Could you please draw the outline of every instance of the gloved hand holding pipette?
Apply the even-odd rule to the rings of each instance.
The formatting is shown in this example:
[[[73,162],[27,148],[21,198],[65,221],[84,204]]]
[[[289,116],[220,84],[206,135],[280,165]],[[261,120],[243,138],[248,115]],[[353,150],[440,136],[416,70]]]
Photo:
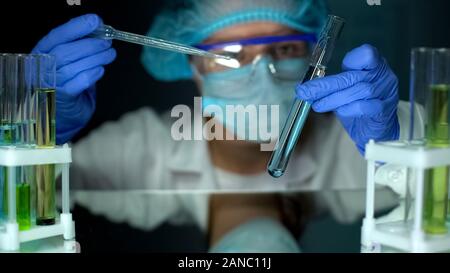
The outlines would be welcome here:
[[[51,54],[55,56],[57,69],[56,83],[57,87],[56,100],[56,140],[58,144],[64,143],[71,139],[75,134],[85,126],[90,119],[95,109],[95,83],[104,75],[104,66],[112,62],[116,56],[116,52],[112,47],[112,41],[85,37],[91,33],[103,24],[101,18],[93,14],[88,14],[73,19],[49,32],[47,36],[40,40],[32,52]]]
[[[117,30],[103,23],[102,19],[94,14],[89,14],[72,19],[67,23],[54,29],[40,41],[32,51],[34,53],[45,53],[55,55],[57,64],[57,95],[56,99],[57,115],[56,142],[60,144],[67,142],[80,130],[87,124],[95,109],[95,83],[104,75],[104,66],[112,62],[116,56],[116,52],[112,47],[112,39],[168,50],[180,53],[213,58],[231,59],[227,56],[222,56],[189,46],[155,38]]]
[[[314,111],[321,113],[333,111],[336,115],[356,145],[362,155],[365,151],[365,144],[371,139],[379,141],[395,140],[399,138],[400,130],[397,114],[398,96],[398,80],[386,62],[379,54],[376,48],[369,45],[363,45],[347,53],[342,64],[343,73],[309,81],[297,86],[296,90],[297,98],[310,102]]]

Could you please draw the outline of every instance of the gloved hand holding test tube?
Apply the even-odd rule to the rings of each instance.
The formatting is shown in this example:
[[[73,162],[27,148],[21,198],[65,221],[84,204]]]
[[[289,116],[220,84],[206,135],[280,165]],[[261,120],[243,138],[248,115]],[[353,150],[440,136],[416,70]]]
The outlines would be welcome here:
[[[296,99],[292,106],[277,143],[268,164],[267,168],[270,175],[276,178],[282,177],[287,167],[291,155],[295,147],[310,110],[311,106],[308,102]],[[345,20],[337,16],[329,15],[326,25],[323,28],[311,57],[309,69],[304,76],[302,83],[317,78],[325,76],[326,69],[333,52],[335,44],[344,26]]]

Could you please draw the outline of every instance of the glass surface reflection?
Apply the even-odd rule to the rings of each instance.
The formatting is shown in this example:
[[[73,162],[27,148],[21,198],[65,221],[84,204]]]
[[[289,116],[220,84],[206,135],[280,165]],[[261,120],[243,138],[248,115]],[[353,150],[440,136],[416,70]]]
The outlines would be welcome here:
[[[361,190],[343,190],[279,193],[232,193],[228,194],[160,191],[156,192],[124,191],[73,191],[71,195],[72,209],[76,226],[77,241],[81,244],[81,251],[86,253],[99,252],[284,252],[360,252],[360,228],[364,211],[365,191]],[[380,215],[385,214],[389,217],[404,217],[395,214],[402,211],[397,195],[390,190],[381,188],[377,198],[376,209]]]

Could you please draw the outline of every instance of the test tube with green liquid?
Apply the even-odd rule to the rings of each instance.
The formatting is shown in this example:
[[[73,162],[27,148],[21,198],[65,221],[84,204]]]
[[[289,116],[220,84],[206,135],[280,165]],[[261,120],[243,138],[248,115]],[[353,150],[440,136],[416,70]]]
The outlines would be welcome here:
[[[31,211],[31,184],[25,180],[25,167],[20,168],[20,175],[16,176],[19,180],[16,186],[16,201],[17,221],[19,226],[19,230],[25,230],[30,229],[32,224]]]
[[[17,122],[23,118],[21,111],[23,108],[22,98],[25,93],[26,86],[31,86],[31,82],[25,80],[26,77],[25,68],[27,64],[26,60],[28,55],[20,54],[0,54],[0,144],[3,146],[16,146],[20,140],[17,128]],[[30,203],[28,185],[22,184],[17,184],[17,181],[13,181],[14,187],[16,187],[13,192],[16,194],[16,215],[15,220],[19,220],[20,216],[19,227],[22,230],[27,229],[31,226],[30,213]],[[20,167],[13,168],[1,167],[2,197],[2,210],[3,218],[11,219],[9,204],[8,202],[11,192],[9,192],[8,178],[9,172],[18,170],[20,173]],[[17,172],[14,177],[17,179]]]
[[[31,96],[33,73],[36,67],[33,63],[34,55],[26,54],[0,54],[0,98],[1,130],[0,143],[4,146],[21,146],[27,143],[29,139],[22,125],[31,118],[31,113],[32,105]],[[11,171],[15,172],[13,183],[14,187],[16,212],[14,219],[17,220],[20,230],[28,230],[32,225],[32,210],[33,206],[32,189],[34,184],[34,180],[24,173],[31,166],[24,166],[11,168],[1,167],[2,197],[2,211],[5,218],[11,218],[8,200],[10,196],[9,187],[7,181]]]
[[[427,233],[438,234],[446,233],[447,229],[446,224],[448,205],[449,168],[446,166],[434,168],[426,171],[425,175],[424,194],[424,229]],[[450,85],[440,84],[440,85],[430,85],[430,104],[427,110],[426,134],[427,146],[433,148],[445,148],[450,147],[449,128],[449,113]]]
[[[32,224],[32,195],[31,184],[25,178],[24,168],[28,167],[16,167],[16,181],[15,185],[16,189],[16,219],[20,230],[27,230],[31,228]],[[8,214],[8,183],[5,183],[3,187],[3,213],[6,217]],[[8,174],[9,169],[5,168],[2,172],[3,178],[6,181]]]
[[[425,137],[428,148],[446,148],[450,147],[450,129],[449,125],[450,115],[449,107],[450,97],[450,51],[447,49],[431,49],[429,55],[431,59],[428,69],[429,85],[427,90],[425,110],[426,111],[425,130]],[[448,229],[446,224],[448,211],[449,177],[449,166],[442,166],[433,168],[425,171],[424,192],[423,225],[425,233],[434,234],[442,234],[447,233]]]

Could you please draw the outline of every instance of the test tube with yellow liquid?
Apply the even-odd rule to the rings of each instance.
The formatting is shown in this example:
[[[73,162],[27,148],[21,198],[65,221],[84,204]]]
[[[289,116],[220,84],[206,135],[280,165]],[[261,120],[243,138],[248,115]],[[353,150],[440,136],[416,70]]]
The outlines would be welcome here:
[[[56,137],[55,128],[55,112],[56,114],[55,104],[56,69],[54,56],[49,55],[40,55],[39,62],[38,82],[35,88],[34,92],[36,99],[36,144],[37,148],[51,148],[55,147],[55,141]],[[51,225],[55,223],[56,213],[56,205],[55,201],[56,189],[55,164],[35,165],[36,189],[36,225]]]

